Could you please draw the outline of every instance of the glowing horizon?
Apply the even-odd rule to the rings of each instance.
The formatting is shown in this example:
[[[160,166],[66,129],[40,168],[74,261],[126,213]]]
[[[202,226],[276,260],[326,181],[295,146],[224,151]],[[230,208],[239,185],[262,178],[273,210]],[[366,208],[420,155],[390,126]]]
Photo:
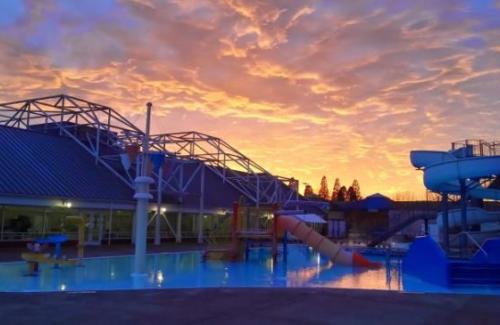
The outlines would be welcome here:
[[[322,175],[327,176],[330,192],[337,176],[346,187],[358,178],[364,196],[377,192],[390,196],[409,191],[419,198],[425,193],[420,172],[413,170],[408,158],[411,149],[448,150],[452,141],[468,138],[500,139],[498,124],[500,97],[497,90],[500,79],[500,1],[442,1],[438,3],[330,1],[245,1],[229,0],[169,1],[143,0],[31,1],[13,0],[0,3],[0,102],[64,93],[113,107],[139,126],[144,124],[143,115],[145,102],[154,102],[153,131],[158,133],[194,130],[222,138],[272,173],[296,178],[318,190]]]

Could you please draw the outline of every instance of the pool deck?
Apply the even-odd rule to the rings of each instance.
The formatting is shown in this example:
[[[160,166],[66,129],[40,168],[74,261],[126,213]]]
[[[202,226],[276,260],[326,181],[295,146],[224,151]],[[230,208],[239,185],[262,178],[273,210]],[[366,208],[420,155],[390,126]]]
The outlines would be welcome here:
[[[252,289],[248,288],[234,289],[211,289],[157,290],[119,291],[76,293],[0,293],[0,312],[2,324],[37,324],[41,323],[60,324],[126,324],[130,323],[145,324],[221,324],[230,322],[236,324],[424,324],[498,324],[500,315],[500,297],[488,296],[424,294],[338,289],[268,289]]]

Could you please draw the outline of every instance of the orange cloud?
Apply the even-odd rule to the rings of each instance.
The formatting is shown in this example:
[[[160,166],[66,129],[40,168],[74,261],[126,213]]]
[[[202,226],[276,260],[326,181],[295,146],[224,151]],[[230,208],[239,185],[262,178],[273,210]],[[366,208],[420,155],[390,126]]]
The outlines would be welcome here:
[[[483,11],[466,3],[418,3],[403,0],[397,7],[388,2],[359,4],[348,2],[316,1],[254,1],[248,0],[186,1],[135,0],[113,2],[107,7],[100,2],[90,9],[78,2],[68,4],[28,2],[23,16],[0,29],[0,101],[65,92],[115,107],[140,126],[145,102],[154,102],[154,129],[159,132],[194,129],[220,136],[273,172],[298,178],[317,187],[321,176],[326,175],[332,183],[337,176],[347,185],[355,178],[359,179],[364,194],[379,192],[391,195],[411,191],[421,195],[424,191],[420,174],[412,169],[408,160],[408,152],[414,148],[446,149],[451,141],[471,137],[498,138],[498,85],[500,78],[498,8],[492,6]]]

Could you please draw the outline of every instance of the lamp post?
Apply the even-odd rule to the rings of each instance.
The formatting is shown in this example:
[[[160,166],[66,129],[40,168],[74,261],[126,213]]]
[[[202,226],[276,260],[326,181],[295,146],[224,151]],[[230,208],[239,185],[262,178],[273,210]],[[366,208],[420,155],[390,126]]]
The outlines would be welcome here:
[[[152,104],[147,102],[146,129],[143,137],[142,164],[139,175],[135,180],[136,190],[134,197],[137,201],[136,208],[135,246],[134,265],[134,271],[133,275],[146,275],[146,261],[147,227],[147,222],[149,206],[149,200],[153,198],[149,192],[149,187],[153,180],[147,173],[148,169],[149,141],[151,112]]]

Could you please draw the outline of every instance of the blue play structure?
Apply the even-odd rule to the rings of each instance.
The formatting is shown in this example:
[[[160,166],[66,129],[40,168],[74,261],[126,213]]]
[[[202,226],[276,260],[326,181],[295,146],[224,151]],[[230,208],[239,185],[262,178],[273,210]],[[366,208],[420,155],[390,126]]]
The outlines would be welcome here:
[[[66,242],[68,240],[68,236],[64,234],[58,234],[56,235],[51,235],[44,238],[37,239],[36,242],[40,244],[53,244],[54,246],[54,252],[53,257],[59,260],[62,256],[62,243]]]
[[[411,246],[402,263],[403,271],[405,274],[410,275],[432,284],[445,287],[463,285],[500,285],[500,238],[493,238],[486,241],[471,259],[463,260],[457,260],[449,259],[446,254],[438,243],[428,236],[417,238]]]

